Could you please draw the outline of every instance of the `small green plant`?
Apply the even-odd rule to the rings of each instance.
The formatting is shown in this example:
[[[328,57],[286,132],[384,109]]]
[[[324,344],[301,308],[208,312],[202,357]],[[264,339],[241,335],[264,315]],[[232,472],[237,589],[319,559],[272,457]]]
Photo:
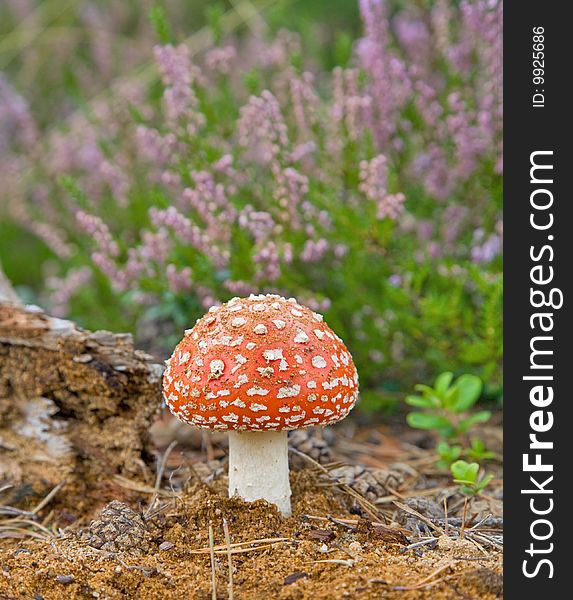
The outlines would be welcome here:
[[[480,462],[487,459],[492,459],[496,457],[495,452],[489,451],[486,447],[483,441],[479,438],[472,438],[471,443],[471,447],[464,451],[464,456],[468,457],[468,458],[477,462]]]
[[[462,454],[463,448],[459,445],[449,445],[446,441],[442,441],[437,444],[436,448],[439,458],[437,462],[438,468],[443,469],[448,469],[450,465],[454,462],[459,459]]]
[[[458,460],[449,467],[455,482],[460,486],[461,493],[470,496],[475,496],[481,493],[487,486],[493,477],[491,474],[482,474],[480,477],[480,468],[479,464],[475,462],[469,463],[463,460]]]
[[[428,430],[435,430],[442,439],[435,447],[439,457],[437,464],[438,468],[447,468],[462,456],[478,461],[495,457],[494,453],[488,451],[481,439],[473,437],[469,448],[464,448],[461,442],[471,428],[477,424],[488,421],[491,416],[490,411],[479,411],[471,415],[467,414],[480,397],[482,390],[482,381],[472,374],[463,374],[453,382],[453,373],[445,372],[438,376],[433,387],[419,383],[415,388],[421,394],[408,396],[405,401],[411,406],[426,409],[422,412],[415,411],[408,414],[407,421],[411,427]]]

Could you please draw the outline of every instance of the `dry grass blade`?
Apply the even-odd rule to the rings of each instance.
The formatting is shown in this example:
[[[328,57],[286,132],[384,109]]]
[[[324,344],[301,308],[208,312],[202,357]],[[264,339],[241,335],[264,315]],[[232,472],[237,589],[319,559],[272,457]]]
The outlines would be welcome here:
[[[176,492],[165,490],[157,490],[152,486],[133,481],[120,475],[115,475],[114,480],[122,487],[129,490],[147,494],[153,494],[157,493],[158,496],[169,497],[173,497],[177,496]]]
[[[40,502],[31,512],[34,514],[36,514],[45,507],[66,484],[66,480],[63,480],[50,491]]]
[[[0,514],[9,518],[0,519],[0,538],[15,538],[32,537],[37,539],[46,540],[56,538],[57,534],[48,528],[47,524],[54,514],[51,511],[40,523],[37,519],[38,514],[56,495],[64,486],[67,481],[64,480],[53,488],[31,511],[26,511],[10,506],[0,506]],[[1,491],[7,490],[10,486],[4,486]]]
[[[332,480],[339,488],[356,499],[362,508],[369,516],[375,520],[379,520],[381,516],[385,518],[378,510],[378,508],[355,490],[346,484],[340,482],[330,473],[328,469],[306,454],[294,448],[289,448],[290,451],[299,456],[310,463]]]
[[[213,546],[213,551],[216,553],[226,553],[230,549],[234,553],[259,549],[263,547],[268,547],[278,543],[289,541],[291,541],[291,538],[281,537],[277,537],[275,538],[266,538],[236,543]],[[205,554],[211,551],[211,546],[189,551],[192,554]]]
[[[228,592],[229,600],[233,600],[234,596],[233,579],[233,564],[232,557],[231,542],[229,530],[227,520],[223,517],[223,526],[225,541],[227,547],[228,565]]]
[[[420,589],[427,586],[434,585],[439,582],[443,580],[443,578],[438,579],[434,579],[436,576],[455,565],[455,561],[448,561],[448,562],[430,573],[430,574],[415,584],[403,586],[397,585],[391,586],[393,590],[400,591],[412,591]],[[376,583],[382,583],[381,581],[371,580],[371,582]],[[383,582],[386,584],[388,582]]]
[[[165,470],[165,466],[168,458],[172,450],[173,450],[177,443],[176,441],[172,441],[169,445],[165,451],[159,462],[157,471],[155,484],[154,488],[154,492],[144,516],[147,517],[151,511],[157,500],[162,479]]]
[[[211,565],[211,580],[212,600],[217,600],[216,583],[215,559],[214,544],[214,538],[213,529],[211,524],[209,524],[208,532],[209,540],[210,563]]]
[[[312,564],[325,563],[336,564],[345,566],[349,567],[353,567],[354,565],[354,561],[352,560],[334,559],[324,559],[322,560],[318,560],[312,561]]]

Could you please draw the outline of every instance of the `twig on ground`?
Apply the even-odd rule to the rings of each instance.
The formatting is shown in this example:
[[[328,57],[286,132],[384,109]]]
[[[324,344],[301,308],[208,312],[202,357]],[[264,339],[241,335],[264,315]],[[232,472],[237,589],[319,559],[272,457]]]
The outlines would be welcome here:
[[[178,442],[172,441],[167,448],[161,458],[158,462],[158,466],[156,475],[156,479],[154,489],[154,493],[151,499],[147,509],[144,514],[144,517],[147,517],[151,511],[158,497],[162,479],[166,464],[168,458],[171,452]]]
[[[349,567],[353,567],[354,565],[354,561],[352,560],[334,559],[324,559],[322,560],[318,560],[312,561],[312,564],[325,563],[336,564],[343,565]]]
[[[213,529],[211,524],[209,524],[208,532],[209,542],[210,559],[211,567],[211,580],[212,600],[217,600],[216,583],[215,559],[214,544],[214,538]]]
[[[414,509],[408,506],[397,501],[393,501],[394,505],[406,512],[417,518],[427,525],[432,529],[441,535],[444,535],[444,530],[433,522],[433,521],[423,515]]]
[[[465,539],[464,538],[466,523],[467,503],[467,497],[464,497],[464,507],[462,519],[462,523],[460,529],[460,535],[461,539]]]
[[[437,543],[437,538],[431,537],[433,538],[427,538],[425,539],[409,545],[401,549],[400,552],[402,554],[410,550],[424,545],[428,545],[433,543]]]

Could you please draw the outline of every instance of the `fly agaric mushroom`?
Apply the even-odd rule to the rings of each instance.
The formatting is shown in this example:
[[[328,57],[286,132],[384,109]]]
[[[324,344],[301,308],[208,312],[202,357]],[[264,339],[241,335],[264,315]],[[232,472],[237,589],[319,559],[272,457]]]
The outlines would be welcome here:
[[[238,495],[248,502],[262,498],[277,505],[284,516],[291,515],[287,432],[294,429],[333,423],[345,417],[355,404],[358,393],[358,376],[351,356],[341,339],[324,323],[322,316],[299,304],[294,298],[286,299],[276,295],[252,295],[247,298],[234,298],[224,305],[212,307],[185,335],[166,364],[163,382],[164,398],[170,410],[178,419],[201,428],[229,432],[229,496]]]

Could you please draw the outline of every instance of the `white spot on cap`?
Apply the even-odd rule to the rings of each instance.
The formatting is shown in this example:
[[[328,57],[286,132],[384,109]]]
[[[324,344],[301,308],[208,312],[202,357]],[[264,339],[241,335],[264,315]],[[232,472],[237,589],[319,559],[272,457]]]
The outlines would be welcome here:
[[[239,408],[245,408],[246,404],[243,401],[239,399],[235,399],[235,400],[230,403],[230,404],[235,406]]]
[[[280,388],[277,395],[277,398],[295,397],[299,395],[301,390],[300,385],[292,385],[294,386]]]
[[[295,359],[298,364],[302,364],[303,362],[303,358],[299,355],[295,355]]]
[[[290,413],[291,411],[291,407],[287,405],[288,406],[283,406],[278,409],[278,412],[283,413]]]
[[[305,332],[301,330],[297,334],[294,339],[295,343],[306,343],[310,340],[308,336]]]
[[[238,376],[237,381],[237,383],[232,387],[236,388],[240,387],[242,385],[246,384],[249,380],[247,376],[243,374],[242,374]]]
[[[210,362],[210,369],[211,377],[216,378],[220,378],[223,373],[225,366],[223,361],[219,359],[215,359]]]
[[[313,317],[314,317],[316,321],[321,322],[323,321],[323,316],[321,314],[314,312],[313,313]]]
[[[195,362],[197,366],[204,366],[204,362],[202,358],[198,356],[198,357],[195,358]]]
[[[279,371],[284,371],[288,370],[288,362],[284,359],[282,359],[279,365]]]
[[[263,357],[268,361],[279,360],[283,359],[282,350],[283,349],[268,349],[264,351],[263,352]]]
[[[272,321],[275,326],[280,330],[284,329],[286,325],[286,322],[282,320],[277,319]]]
[[[263,304],[255,304],[252,306],[252,310],[255,312],[263,312],[266,310],[266,306]]]
[[[266,421],[269,421],[271,417],[267,415],[266,415],[259,417],[255,419],[258,422],[262,423]]]
[[[274,372],[274,368],[272,367],[268,366],[266,367],[261,367],[257,368],[257,370],[261,375],[261,376],[270,378],[273,374]]]
[[[237,312],[242,310],[244,306],[235,304],[231,306],[229,308],[230,313],[231,312]]]
[[[246,319],[242,317],[237,317],[233,319],[231,324],[232,324],[233,327],[240,327],[246,324]]]
[[[317,386],[316,381],[312,380],[311,380],[307,382],[307,387],[311,389],[315,389]]]
[[[279,302],[273,302],[271,305],[272,308],[276,310],[280,310],[281,306]]]
[[[224,421],[235,423],[238,422],[239,417],[238,415],[234,413],[231,413],[227,415],[224,415],[220,418]]]
[[[266,405],[255,403],[251,403],[249,406],[250,410],[254,412],[265,411],[269,409]]]
[[[190,358],[190,354],[189,352],[185,352],[183,353],[179,352],[179,356],[178,359],[179,365],[183,365],[187,363],[188,362]]]
[[[248,350],[253,350],[256,346],[257,345],[253,342],[250,342],[246,344],[247,351]]]
[[[270,390],[255,386],[253,387],[248,389],[247,391],[247,395],[252,396],[257,395],[264,396],[268,394]]]
[[[327,364],[325,360],[322,356],[318,355],[313,357],[311,362],[312,362],[313,367],[323,369],[321,368],[326,368]]]
[[[296,309],[291,309],[291,314],[294,316],[298,317],[302,317],[303,315],[303,314],[300,310]]]
[[[254,332],[259,335],[263,335],[267,334],[268,331],[266,326],[263,324],[257,324],[254,328]]]
[[[315,328],[314,333],[318,339],[322,340],[324,338],[325,334],[322,330],[316,329]]]
[[[301,413],[301,414],[289,417],[285,419],[285,422],[290,423],[297,422],[305,418],[306,414],[305,412]]]

